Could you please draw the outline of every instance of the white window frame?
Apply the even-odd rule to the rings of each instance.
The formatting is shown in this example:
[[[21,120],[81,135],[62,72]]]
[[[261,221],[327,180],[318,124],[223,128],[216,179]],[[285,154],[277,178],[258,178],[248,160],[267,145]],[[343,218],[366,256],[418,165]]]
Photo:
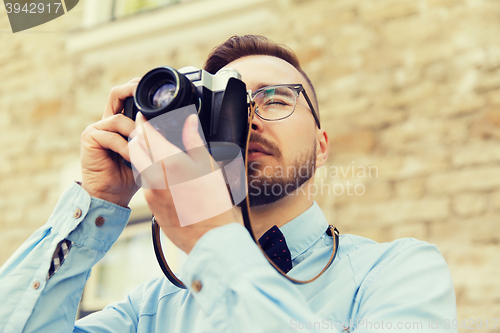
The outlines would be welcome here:
[[[214,40],[230,37],[227,34],[256,33],[262,32],[267,28],[272,28],[272,24],[277,21],[275,14],[281,12],[288,0],[201,0],[184,2],[126,18],[105,23],[104,17],[111,15],[111,0],[86,0],[81,28],[69,34],[66,40],[66,49],[70,53],[90,52],[95,49],[109,48],[123,44],[130,44],[138,41],[143,43],[149,40],[153,45],[183,45],[181,43],[206,42],[208,36],[213,36]],[[106,13],[102,11],[102,2],[109,3],[110,12]]]

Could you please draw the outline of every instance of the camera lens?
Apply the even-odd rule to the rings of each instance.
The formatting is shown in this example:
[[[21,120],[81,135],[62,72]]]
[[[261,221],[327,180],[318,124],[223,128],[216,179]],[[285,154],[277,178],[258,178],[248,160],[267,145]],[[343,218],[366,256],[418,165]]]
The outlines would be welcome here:
[[[141,112],[148,120],[165,113],[174,110],[193,104],[198,110],[200,102],[199,94],[196,88],[188,78],[171,67],[159,67],[148,72],[141,80],[138,85],[136,92],[134,96],[135,104]]]
[[[167,83],[162,85],[154,92],[152,100],[152,104],[154,108],[158,108],[158,109],[162,108],[166,106],[173,100],[175,94],[176,86],[171,83]]]

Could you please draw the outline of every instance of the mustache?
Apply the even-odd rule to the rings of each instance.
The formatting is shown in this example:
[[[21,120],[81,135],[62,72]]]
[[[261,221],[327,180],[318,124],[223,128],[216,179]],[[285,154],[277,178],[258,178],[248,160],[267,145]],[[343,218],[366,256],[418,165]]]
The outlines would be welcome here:
[[[277,157],[281,157],[281,152],[278,146],[272,142],[264,138],[260,135],[255,133],[251,133],[250,136],[250,142],[257,143],[264,147],[267,150],[273,155]]]

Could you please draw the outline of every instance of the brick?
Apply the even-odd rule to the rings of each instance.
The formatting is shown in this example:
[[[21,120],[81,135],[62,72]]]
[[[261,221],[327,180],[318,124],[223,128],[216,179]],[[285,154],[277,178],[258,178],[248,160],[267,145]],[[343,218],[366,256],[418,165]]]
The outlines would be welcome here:
[[[395,173],[387,176],[390,178],[395,179],[402,179],[425,175],[446,169],[448,166],[448,158],[438,153],[433,154],[429,153],[427,154],[422,154],[414,156],[409,156],[404,158],[401,165],[400,169]]]
[[[473,216],[464,218],[457,216],[430,224],[430,236],[433,239],[447,239],[456,244],[461,243],[460,247],[498,246],[500,238],[494,229],[500,218],[500,213],[489,213],[478,216]],[[467,254],[472,252],[469,250],[459,249],[455,249],[454,252],[460,262],[473,263],[480,265],[481,261],[488,262],[488,258],[483,259],[471,258],[468,259]]]
[[[450,215],[449,203],[449,199],[445,197],[431,197],[418,200],[395,200],[382,203],[366,205],[352,205],[339,209],[338,216],[341,221],[352,221],[351,223],[361,224],[359,225],[376,224],[381,227],[386,226],[391,226],[402,223],[410,222],[436,220],[442,220]]]
[[[392,125],[399,123],[405,120],[407,116],[406,112],[399,110],[373,109],[371,109],[364,112],[351,116],[351,120],[353,124],[360,128],[371,129],[376,129],[385,128]]]
[[[406,64],[410,66],[417,66],[421,67],[430,65],[440,61],[446,61],[451,58],[455,55],[457,51],[457,47],[447,38],[442,39],[432,39],[410,48],[406,52]]]
[[[366,53],[362,55],[362,61],[363,67],[366,71],[370,71],[375,72],[393,70],[394,68],[409,67],[415,67],[413,66],[408,66],[407,61],[407,56],[404,50],[399,49],[395,50],[392,46],[386,44],[382,44],[370,52]]]
[[[422,41],[426,41],[430,39],[434,39],[443,34],[442,20],[440,18],[439,12],[431,12],[426,15],[416,15],[403,20],[395,20],[388,22],[381,27],[381,34],[386,41],[396,45],[407,44],[408,38],[412,39],[413,43],[418,43]]]
[[[463,146],[456,149],[452,151],[451,159],[452,165],[458,167],[485,164],[496,162],[500,161],[500,145],[497,143],[486,141],[476,141],[474,142]]]
[[[336,207],[341,207],[352,204],[366,204],[387,201],[393,197],[393,190],[391,184],[383,181],[371,180],[364,182],[357,180],[338,180],[329,182],[330,187],[325,187],[325,189],[323,197],[328,196],[332,197],[329,200],[323,199]],[[318,182],[318,186],[324,183]]]
[[[381,72],[376,72],[372,73],[368,72],[361,76],[361,79],[363,83],[359,88],[360,94],[364,95],[369,97],[371,101],[377,98],[382,94],[384,94],[393,89],[395,80],[394,75],[391,71],[383,71]]]
[[[347,97],[351,98],[354,92],[355,92],[360,88],[358,88],[361,84],[362,80],[362,76],[358,74],[354,74],[350,75],[347,75],[343,77],[337,78],[328,83],[329,87],[330,93],[337,98],[341,98],[345,99]]]
[[[427,227],[425,223],[399,223],[391,228],[392,237],[396,238],[396,239],[409,237],[414,238],[421,240],[427,240]]]
[[[450,64],[447,62],[435,62],[437,63],[432,63],[425,67],[424,72],[423,74],[425,78],[431,80],[435,82],[440,82],[440,83],[449,81],[450,77],[452,73]]]
[[[491,193],[490,197],[490,201],[491,209],[495,211],[500,211],[500,190],[492,193]]]
[[[497,269],[486,266],[474,265],[466,265],[459,267],[454,271],[453,279],[459,293],[460,297],[457,297],[457,303],[462,303],[477,304],[478,306],[486,304],[495,305],[498,301],[498,296],[500,293],[500,286],[496,283],[495,278],[500,273]],[[476,257],[481,257],[481,253],[470,248],[469,250],[476,252]],[[479,316],[474,318],[485,320],[484,314],[479,314]],[[497,250],[497,252],[500,248],[492,248],[491,251]],[[483,256],[486,249],[483,249]],[[479,262],[488,263],[483,261]]]
[[[450,65],[457,74],[463,78],[467,78],[469,84],[474,84],[470,86],[474,87],[477,81],[479,74],[479,68],[485,64],[486,60],[486,50],[483,48],[469,48],[451,59]],[[472,91],[472,89],[467,91],[468,92]]]
[[[471,126],[470,132],[472,137],[476,139],[500,139],[500,107],[493,107],[483,114],[475,119]]]
[[[387,107],[394,108],[408,107],[414,105],[412,104],[417,103],[427,96],[433,95],[433,93],[437,87],[436,88],[436,84],[430,81],[423,81],[423,82],[409,87],[400,91],[386,99],[385,104]]]
[[[30,115],[34,121],[39,120],[56,115],[62,111],[62,107],[63,103],[61,99],[53,99],[37,103],[37,105],[34,105],[34,108]]]
[[[406,152],[417,153],[431,150],[442,151],[447,146],[461,144],[467,140],[469,136],[469,132],[468,123],[462,119],[445,120],[439,119],[423,118],[418,116],[416,117],[410,117],[404,122],[397,124],[386,129],[381,133],[380,139],[383,147],[392,152],[402,153]]]
[[[452,209],[455,214],[462,216],[469,216],[480,215],[485,211],[487,204],[486,198],[484,194],[474,193],[465,193],[454,196],[452,202]]]
[[[479,168],[476,168],[452,171],[432,175],[427,179],[426,188],[428,192],[433,194],[450,193],[456,193],[462,191],[486,191],[500,188],[500,169],[497,167],[483,167]]]
[[[448,158],[444,152],[438,151],[430,151],[426,153],[412,154],[406,157],[398,156],[386,156],[369,163],[378,169],[379,177],[381,179],[395,181],[400,181],[433,174],[441,171],[448,170],[449,164]]]
[[[430,9],[442,7],[451,7],[456,6],[463,5],[464,1],[465,0],[425,0],[425,3],[426,7]]]
[[[493,71],[497,70],[500,65],[500,46],[498,45],[490,45],[490,46],[484,49],[485,57],[484,55],[484,60],[480,63],[478,67],[482,70],[485,71]]]
[[[331,106],[331,112],[332,116],[336,116],[336,117],[349,115],[362,113],[365,114],[369,106],[369,101],[364,98],[355,99],[340,101],[335,101]]]
[[[321,118],[321,125],[325,130],[328,134],[335,133],[338,135],[343,135],[349,133],[352,129],[347,119],[343,118],[333,118],[328,115],[323,115],[322,113]],[[334,158],[334,155],[329,154],[329,158]]]
[[[496,105],[500,105],[500,89],[496,89],[498,90],[494,90],[488,93],[489,102],[492,104]]]
[[[479,96],[475,94],[460,94],[455,96],[451,99],[451,103],[445,107],[441,109],[442,113],[450,116],[457,115],[461,115],[466,113],[470,113],[484,108],[487,102],[486,98],[483,96]]]
[[[368,130],[364,130],[362,131],[356,131],[336,136],[331,137],[330,143],[330,150],[332,154],[353,153],[353,152],[368,153],[372,151],[376,143],[376,139],[373,132]]]
[[[418,199],[424,196],[425,192],[425,181],[421,178],[413,178],[406,180],[396,182],[395,187],[395,192],[397,197],[403,199]]]
[[[477,80],[476,91],[479,92],[483,92],[491,90],[496,90],[500,88],[500,70],[499,70],[491,72],[485,73],[479,77],[478,82]]]
[[[375,226],[365,226],[361,228],[351,225],[344,225],[344,223],[341,223],[336,226],[341,234],[352,234],[370,239],[375,241],[379,243],[389,242],[395,239],[392,235],[391,228],[387,228],[378,226],[374,227]]]
[[[420,8],[418,1],[403,0],[399,1],[393,0],[380,0],[375,2],[369,1],[365,1],[361,3],[360,10],[360,15],[363,20],[372,21],[383,21],[406,17],[419,13]]]
[[[372,47],[372,46],[376,44],[378,37],[374,30],[369,28],[365,25],[357,24],[353,24],[337,28],[335,32],[332,34],[332,38],[329,47],[333,47],[334,49],[341,50],[344,52],[351,53],[361,52]]]
[[[403,67],[393,70],[393,88],[400,90],[406,87],[414,84],[421,80],[423,74],[421,68],[415,67]]]

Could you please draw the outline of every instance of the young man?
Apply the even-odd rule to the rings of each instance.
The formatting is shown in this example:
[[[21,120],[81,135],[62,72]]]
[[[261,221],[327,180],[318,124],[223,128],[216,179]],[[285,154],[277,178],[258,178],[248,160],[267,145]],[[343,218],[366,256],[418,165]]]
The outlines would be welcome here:
[[[80,297],[91,268],[106,253],[125,227],[130,212],[126,207],[137,189],[132,172],[109,152],[114,151],[130,161],[129,145],[122,136],[130,136],[135,129],[147,125],[145,118],[140,115],[135,123],[121,114],[124,99],[135,92],[138,79],[112,89],[102,120],[88,127],[82,135],[82,184],[72,184],[62,197],[47,224],[32,235],[0,270],[0,327],[3,332],[245,332],[292,332],[303,330],[313,332],[449,331],[451,321],[456,318],[455,294],[447,265],[435,246],[410,238],[382,244],[352,235],[341,235],[335,261],[318,279],[306,284],[294,284],[278,273],[269,263],[241,223],[241,214],[235,207],[201,222],[180,228],[178,219],[193,214],[188,210],[175,210],[170,190],[145,189],[146,200],[165,234],[189,255],[181,276],[188,289],[179,289],[164,278],[144,283],[122,301],[111,304],[101,311],[74,322]],[[310,171],[325,164],[328,153],[328,136],[320,126],[317,104],[312,85],[300,66],[293,52],[260,36],[235,36],[213,50],[204,68],[213,74],[222,68],[233,68],[239,72],[248,89],[253,90],[258,112],[251,124],[249,188],[254,232],[263,242],[274,234],[284,234],[275,241],[285,243],[280,265],[294,278],[306,280],[318,274],[328,262],[333,246],[332,236],[325,233],[329,225],[320,209],[307,192],[313,173],[278,176],[274,171],[305,168]],[[183,129],[183,141],[189,152],[180,159],[166,163],[165,168],[180,175],[187,170],[196,170],[200,156],[188,149],[203,145],[197,131],[196,118],[188,118]],[[228,193],[206,196],[206,187],[191,189],[200,210],[215,203],[224,206],[229,198]],[[296,96],[280,116],[266,114],[267,106],[278,101],[278,93]],[[63,253],[66,258],[60,267],[51,266],[54,251]],[[264,189],[276,184],[286,190],[276,195]]]

